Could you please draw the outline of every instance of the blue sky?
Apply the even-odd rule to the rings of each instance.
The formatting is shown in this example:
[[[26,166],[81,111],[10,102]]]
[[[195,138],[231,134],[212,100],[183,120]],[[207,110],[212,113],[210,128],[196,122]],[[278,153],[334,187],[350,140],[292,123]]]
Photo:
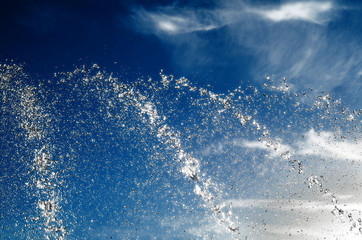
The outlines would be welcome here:
[[[0,10],[1,116],[1,205],[0,234],[6,239],[31,239],[38,235],[74,239],[244,239],[314,239],[326,238],[359,239],[362,233],[361,210],[362,180],[360,119],[362,75],[362,35],[360,28],[362,21],[362,4],[354,1],[101,1],[17,1],[5,4]]]
[[[360,25],[359,14],[361,6],[345,2],[341,3],[328,1],[312,2],[253,2],[221,1],[208,8],[196,8],[192,6],[180,6],[176,4],[151,8],[135,7],[133,18],[139,32],[150,34],[155,34],[165,43],[170,45],[177,63],[187,71],[195,71],[194,68],[207,69],[217,69],[215,76],[220,75],[235,81],[249,79],[256,81],[262,81],[263,77],[261,73],[273,75],[277,78],[286,77],[298,88],[303,87],[311,87],[320,90],[334,90],[346,96],[354,96],[346,98],[358,105],[361,85],[360,65],[361,61],[360,54],[361,37],[358,30]]]
[[[122,71],[131,77],[139,75],[157,75],[160,69],[176,76],[185,76],[206,85],[210,84],[218,91],[230,90],[242,81],[249,80],[263,82],[265,73],[278,79],[284,76],[297,87],[310,87],[320,90],[333,90],[345,98],[348,104],[360,107],[361,69],[361,37],[359,32],[361,5],[354,1],[289,2],[285,1],[208,1],[195,3],[191,1],[145,1],[128,1],[124,4],[119,1],[111,1],[100,3],[96,1],[58,2],[49,3],[45,1],[31,3],[21,1],[7,4],[2,10],[2,26],[4,38],[1,39],[1,59],[13,59],[20,63],[26,62],[31,69],[40,74],[52,74],[55,69],[70,70],[73,65],[98,63],[109,71]]]

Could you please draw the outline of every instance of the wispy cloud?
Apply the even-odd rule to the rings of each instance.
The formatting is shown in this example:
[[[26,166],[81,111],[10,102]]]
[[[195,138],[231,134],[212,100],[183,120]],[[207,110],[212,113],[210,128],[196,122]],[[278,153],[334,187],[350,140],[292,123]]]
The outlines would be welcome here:
[[[337,159],[358,161],[362,161],[362,142],[360,141],[353,142],[345,140],[338,140],[338,135],[334,134],[331,132],[326,132],[316,133],[312,128],[306,135],[306,140],[300,145],[303,145],[303,149],[301,149],[296,153],[299,155],[311,155],[318,156],[323,158],[332,159]]]
[[[358,184],[362,179],[361,168],[362,170],[362,143],[361,139],[345,139],[342,133],[327,131],[316,132],[313,128],[307,132],[301,135],[299,139],[289,139],[288,143],[294,142],[292,145],[288,145],[277,139],[272,141],[274,144],[256,141],[240,141],[239,147],[251,149],[254,151],[263,151],[269,153],[269,156],[277,160],[298,160],[304,172],[300,175],[305,179],[309,177],[319,176],[323,175],[323,179],[319,179],[320,188],[328,188],[329,192],[339,195],[338,198],[342,200],[343,196],[348,199],[348,207],[356,207],[353,202],[359,202],[362,190]],[[303,192],[303,185],[289,185],[289,191]],[[286,180],[281,177],[279,181]],[[332,198],[329,195],[329,200]]]
[[[284,139],[273,139],[257,141],[249,141],[245,139],[235,139],[214,144],[215,147],[203,152],[211,157],[218,157],[226,149],[230,149],[234,152],[253,159],[260,159],[252,165],[250,171],[255,171],[260,179],[259,181],[271,180],[288,185],[288,190],[298,192],[302,191],[307,185],[302,182],[308,183],[309,177],[324,176],[320,181],[324,188],[328,188],[330,192],[340,195],[350,196],[350,201],[358,201],[358,196],[360,196],[362,189],[358,184],[362,179],[361,169],[362,167],[362,142],[360,138],[344,138],[343,133],[328,131],[323,131],[317,132],[313,129],[299,134],[299,137],[288,138]],[[290,175],[290,171],[297,171],[301,174],[294,174]],[[276,175],[272,169],[278,169]],[[290,180],[295,177],[295,182]],[[264,176],[266,170],[268,176]],[[271,190],[274,186],[268,186]],[[310,187],[314,186],[312,182]],[[238,161],[243,161],[242,158]]]
[[[330,201],[330,199],[319,199],[318,201],[299,199],[288,198],[290,199],[234,199],[226,201],[226,205],[232,204],[233,209],[244,208],[257,208],[268,209],[282,212],[291,211],[291,209],[303,211],[304,213],[315,212],[328,211],[329,213],[334,209],[336,204]],[[343,210],[349,211],[353,210],[360,211],[362,210],[362,203],[358,202],[352,202],[347,205],[343,206]],[[341,195],[340,199],[350,198],[350,196],[346,196]]]
[[[133,20],[139,30],[158,34],[162,33],[171,34],[176,34],[193,32],[198,31],[208,31],[241,21],[246,18],[252,16],[255,18],[259,18],[276,22],[295,20],[310,22],[317,24],[321,24],[330,20],[328,16],[332,9],[333,5],[331,2],[296,2],[292,3],[287,3],[270,9],[250,6],[243,3],[239,3],[212,10],[205,9],[195,10],[197,9],[179,8],[173,6],[165,7],[161,7],[155,10],[149,11],[142,8],[134,8]]]
[[[361,226],[357,220],[361,216],[362,204],[357,201],[342,207],[344,211],[353,212],[356,219],[348,218],[347,214],[338,211],[339,207],[327,199],[311,200],[296,199],[291,198],[287,199],[233,199],[228,201],[228,204],[232,204],[233,209],[242,211],[244,214],[250,211],[259,211],[263,213],[263,220],[269,224],[256,226],[259,230],[256,237],[259,238],[264,237],[268,240],[286,238],[293,234],[293,239],[319,239],[323,237],[328,239],[336,237],[342,237],[342,239],[360,239],[359,227]],[[356,227],[350,228],[351,222],[355,221]],[[318,227],[314,224],[318,221]]]
[[[322,24],[323,22],[327,22],[330,18],[326,15],[332,10],[333,4],[330,2],[293,2],[291,3],[286,3],[276,8],[272,9],[250,9],[249,11],[253,12],[257,14],[261,17],[274,22],[287,21],[294,20],[298,20],[316,23],[317,24]]]
[[[148,11],[143,8],[138,8],[134,9],[134,13],[132,17],[134,23],[137,29],[142,32],[152,33],[157,35],[164,34],[168,34],[172,35],[175,34],[188,33],[198,31],[208,31],[219,27],[224,24],[215,14],[214,12],[206,10],[199,11],[188,9],[184,10],[171,7],[164,7],[154,11]]]
[[[276,157],[280,157],[289,158],[290,155],[293,150],[289,145],[281,143],[281,139],[274,142],[262,141],[244,141],[240,143],[236,144],[247,148],[254,148],[268,151],[270,154],[269,156],[274,158]]]
[[[352,202],[346,206],[342,206],[343,211],[353,212],[354,219],[348,217],[348,214],[343,214],[336,210],[336,205],[328,199],[310,200],[287,198],[289,199],[230,199],[225,202],[225,208],[232,206],[233,213],[239,217],[240,227],[240,234],[239,238],[273,240],[291,238],[300,240],[305,239],[317,240],[322,238],[333,239],[336,237],[343,239],[360,239],[359,227],[362,227],[357,218],[361,217],[362,205],[360,202]],[[223,228],[216,222],[212,218],[205,216],[194,218],[195,216],[179,217],[176,219],[165,219],[169,227],[185,232],[197,238],[208,239],[212,237],[214,239],[232,239],[230,233]],[[357,225],[351,228],[353,222]]]
[[[200,71],[194,67],[203,66],[208,69],[216,67],[210,64],[218,64],[216,70],[225,73],[234,72],[237,79],[241,76],[251,76],[255,79],[259,79],[266,74],[273,75],[277,78],[286,77],[297,89],[311,87],[317,90],[331,91],[336,90],[347,97],[352,104],[360,105],[361,101],[360,92],[362,85],[360,78],[362,59],[362,52],[359,39],[354,30],[349,31],[349,27],[358,28],[357,22],[345,23],[341,16],[352,10],[341,6],[335,1],[287,1],[280,4],[255,5],[244,2],[217,2],[213,8],[199,8],[181,7],[176,5],[157,7],[150,10],[139,7],[134,9],[132,17],[132,27],[138,31],[157,35],[162,40],[172,44],[170,49],[179,65],[184,67],[186,71]],[[329,26],[331,22],[334,27],[340,24],[349,24],[348,28],[338,29]],[[232,64],[219,65],[219,62],[231,62]],[[202,37],[194,32],[203,32]],[[210,38],[205,37],[207,33],[211,33]],[[245,62],[249,62],[251,66],[245,66]]]
[[[311,158],[314,165],[302,174],[293,174],[286,177],[289,172],[278,167],[278,171],[273,173],[278,179],[268,184],[268,189],[264,192],[272,194],[238,194],[231,197],[224,196],[221,208],[239,219],[239,231],[242,238],[275,240],[288,238],[299,239],[319,239],[323,238],[332,239],[336,238],[343,239],[359,239],[361,234],[359,229],[362,225],[357,219],[362,218],[361,188],[359,184],[362,178],[360,164],[351,164],[350,159],[360,163],[361,159],[361,142],[344,139],[340,132],[325,131],[317,132],[314,128],[300,134],[298,139],[274,139],[270,141],[247,141],[243,139],[236,139],[225,142],[219,142],[213,145],[215,150],[209,148],[204,154],[218,155],[222,152],[233,151],[229,148],[240,149],[240,154],[245,154],[245,149],[253,150],[256,154],[267,152],[274,161],[267,161],[275,166],[281,163],[287,164],[286,159],[302,159]],[[198,224],[183,225],[182,220],[172,221],[166,221],[174,230],[177,224],[184,226],[182,230],[197,238],[231,239],[231,235],[222,226],[206,215],[198,219]],[[327,180],[323,180],[323,186],[314,186],[310,188],[303,182],[311,173],[316,174],[317,170],[313,167],[322,165]],[[243,189],[251,186],[254,192],[258,192],[255,183],[249,179]],[[256,180],[259,184],[261,180],[270,179],[270,175],[268,178],[260,178]],[[190,223],[196,219],[186,218],[186,222]],[[338,166],[338,171],[334,171],[333,166]],[[320,191],[328,188],[328,193]],[[322,161],[321,158],[328,158],[328,161]],[[349,170],[356,167],[355,173]],[[282,161],[276,161],[279,157]],[[268,167],[264,164],[263,169]]]
[[[296,146],[290,146],[286,144],[281,143],[281,140],[277,140],[272,143],[268,143],[267,141],[244,141],[240,142],[235,146],[240,146],[248,148],[261,149],[270,152],[270,157],[282,157],[286,155],[286,153],[293,153],[297,158],[308,156],[316,156],[329,159],[340,160],[362,161],[362,142],[360,141],[339,140],[338,137],[340,134],[335,133],[326,131],[317,133],[314,129],[312,129],[305,133],[305,137],[297,142]]]

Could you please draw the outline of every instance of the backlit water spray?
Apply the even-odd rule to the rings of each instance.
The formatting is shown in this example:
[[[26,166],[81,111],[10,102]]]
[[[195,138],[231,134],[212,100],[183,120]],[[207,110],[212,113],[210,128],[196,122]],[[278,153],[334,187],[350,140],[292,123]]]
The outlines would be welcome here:
[[[360,110],[349,109],[329,93],[312,90],[297,90],[284,79],[277,81],[265,75],[265,84],[260,86],[244,83],[234,90],[219,95],[210,89],[194,85],[186,78],[176,78],[160,73],[160,79],[141,78],[131,82],[123,80],[122,76],[101,71],[97,64],[90,68],[80,67],[71,72],[57,73],[50,80],[37,80],[25,74],[20,66],[13,64],[2,64],[0,69],[1,113],[1,143],[2,171],[0,176],[1,192],[1,208],[0,234],[6,239],[167,239],[278,239],[292,235],[297,239],[317,239],[321,238],[358,239],[362,236],[361,206],[359,197],[361,193],[361,155]],[[315,222],[321,225],[315,230]]]

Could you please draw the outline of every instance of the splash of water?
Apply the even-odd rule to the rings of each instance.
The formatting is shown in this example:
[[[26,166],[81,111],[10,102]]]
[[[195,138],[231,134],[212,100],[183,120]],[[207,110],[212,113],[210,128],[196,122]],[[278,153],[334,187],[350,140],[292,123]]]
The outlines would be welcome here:
[[[2,183],[10,181],[10,187],[1,187],[5,197],[2,205],[15,206],[15,211],[2,212],[2,217],[13,220],[2,220],[4,236],[22,235],[29,239],[39,236],[46,239],[90,238],[90,232],[101,238],[108,230],[96,228],[106,219],[108,225],[122,229],[122,233],[112,230],[120,238],[143,236],[179,237],[192,235],[204,238],[258,239],[278,233],[265,225],[292,226],[292,220],[285,224],[278,219],[273,222],[267,212],[280,213],[272,205],[289,206],[283,199],[299,203],[304,212],[307,208],[306,201],[319,202],[312,206],[329,211],[350,229],[333,235],[343,237],[360,236],[361,226],[359,206],[347,208],[340,203],[345,198],[361,190],[355,181],[362,177],[358,171],[361,158],[360,111],[347,109],[329,93],[316,93],[312,90],[297,92],[284,80],[277,82],[266,76],[266,83],[259,88],[246,83],[226,94],[218,94],[206,88],[195,86],[185,78],[176,79],[161,72],[161,80],[142,79],[129,83],[99,70],[98,66],[76,68],[73,72],[57,73],[52,80],[36,82],[26,75],[18,65],[1,64],[2,149],[7,173],[1,175]],[[205,209],[204,227],[196,228],[179,219],[187,232],[175,230],[163,234],[149,230],[151,216],[167,228],[165,221],[171,212],[174,219],[184,216],[183,210],[192,217],[202,216]],[[333,204],[328,208],[322,207],[327,196]],[[9,200],[22,191],[26,193],[21,199]],[[13,224],[21,227],[21,231],[13,230]],[[350,176],[342,178],[346,168]],[[351,184],[350,189],[342,189],[346,184]],[[24,197],[27,206],[20,205]],[[142,226],[147,230],[138,230],[137,225]],[[262,216],[258,209],[266,211]]]

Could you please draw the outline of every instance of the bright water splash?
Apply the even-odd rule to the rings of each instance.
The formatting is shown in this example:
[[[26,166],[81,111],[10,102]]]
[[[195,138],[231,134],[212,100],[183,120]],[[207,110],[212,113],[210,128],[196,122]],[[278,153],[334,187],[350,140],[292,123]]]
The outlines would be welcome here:
[[[173,149],[175,149],[177,153],[176,161],[180,162],[182,166],[181,171],[186,178],[191,178],[195,183],[194,192],[202,198],[206,205],[212,212],[218,222],[222,225],[226,225],[227,229],[240,234],[238,225],[231,218],[232,213],[227,214],[222,210],[222,206],[215,201],[216,196],[210,190],[212,187],[214,192],[221,192],[212,181],[210,178],[206,178],[205,174],[202,174],[200,167],[200,161],[189,154],[186,153],[182,146],[181,141],[177,133],[174,132],[168,125],[164,123],[166,119],[165,117],[162,118],[158,115],[157,110],[153,103],[148,101],[146,97],[139,93],[135,96],[132,94],[128,94],[133,96],[134,105],[139,109],[140,115],[145,123],[147,123],[147,117],[149,120],[148,124],[149,124],[151,128],[158,128],[157,133],[157,137],[160,141]],[[168,82],[167,78],[164,75],[162,83],[167,86]]]
[[[338,217],[341,231],[334,233],[335,237],[345,238],[360,237],[361,226],[359,206],[346,208],[341,202],[350,193],[342,189],[343,184],[351,184],[356,193],[361,189],[353,182],[332,178],[348,170],[352,178],[360,179],[359,166],[361,160],[359,111],[353,111],[345,108],[328,93],[314,94],[312,90],[304,92],[292,92],[285,79],[276,85],[268,76],[264,88],[258,89],[254,86],[245,84],[227,94],[217,94],[207,89],[194,86],[185,78],[176,79],[161,73],[161,82],[149,79],[128,83],[99,70],[98,65],[88,70],[84,67],[68,73],[60,73],[49,83],[28,83],[26,77],[18,66],[2,65],[1,78],[3,128],[14,129],[14,133],[2,132],[3,144],[15,137],[18,152],[12,159],[24,169],[31,169],[25,173],[15,174],[11,177],[26,179],[29,208],[37,207],[35,212],[19,207],[25,214],[27,229],[23,227],[24,235],[31,239],[38,234],[50,239],[92,239],[91,235],[105,238],[110,235],[107,229],[97,230],[103,218],[109,226],[118,226],[111,231],[122,240],[128,238],[162,236],[169,239],[193,235],[199,238],[278,239],[275,225],[292,227],[270,213],[285,215],[284,211],[276,211],[275,207],[305,210],[312,203],[323,200],[309,208],[321,208]],[[188,232],[172,230],[169,235],[148,228],[152,223],[148,220],[151,215],[165,226],[164,219],[157,217],[163,209],[173,212],[175,226],[182,225],[176,218],[185,214],[176,209],[201,214],[198,201],[213,216],[203,230],[183,224]],[[11,236],[12,229],[4,221],[4,236]],[[342,169],[338,163],[347,147],[348,151]],[[307,233],[299,232],[300,238],[314,239]],[[4,188],[3,192],[15,196],[17,191]],[[323,206],[325,197],[330,198],[331,206]],[[15,220],[18,226],[23,224],[19,213]],[[3,173],[1,180],[9,181],[9,177]],[[7,197],[2,206],[12,202]],[[157,205],[158,201],[164,202],[165,206]],[[127,159],[115,160],[120,155]],[[12,216],[9,211],[1,216]],[[146,230],[138,230],[143,225]],[[218,225],[220,230],[212,230]],[[266,211],[260,214],[258,209]],[[101,199],[96,200],[97,193]]]
[[[41,238],[46,239],[64,239],[67,234],[65,227],[61,218],[59,218],[59,202],[62,200],[60,186],[62,184],[61,179],[56,171],[56,162],[52,159],[51,150],[52,152],[51,141],[47,135],[52,129],[51,123],[52,119],[49,113],[48,114],[38,102],[37,94],[41,91],[35,87],[25,85],[21,80],[26,79],[26,76],[22,72],[22,68],[15,65],[1,65],[1,88],[3,95],[2,109],[4,114],[14,114],[20,128],[24,130],[24,147],[28,147],[29,154],[33,154],[33,160],[26,166],[31,169],[26,173],[30,176],[29,180],[25,184],[37,199],[36,206],[39,215],[32,217],[26,215],[27,224],[35,226],[39,223],[39,227],[43,233]],[[27,236],[27,240],[35,237]],[[3,127],[7,127],[4,123]]]

